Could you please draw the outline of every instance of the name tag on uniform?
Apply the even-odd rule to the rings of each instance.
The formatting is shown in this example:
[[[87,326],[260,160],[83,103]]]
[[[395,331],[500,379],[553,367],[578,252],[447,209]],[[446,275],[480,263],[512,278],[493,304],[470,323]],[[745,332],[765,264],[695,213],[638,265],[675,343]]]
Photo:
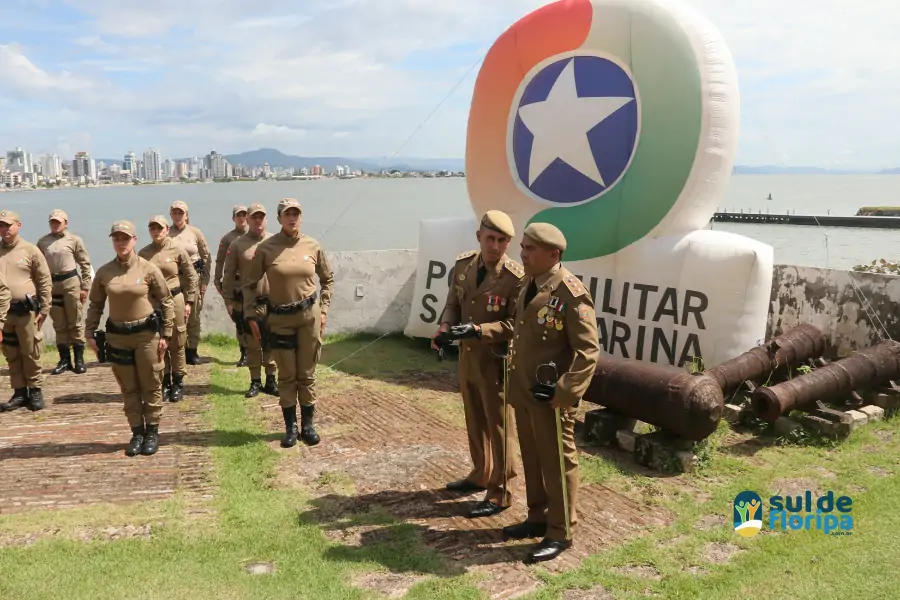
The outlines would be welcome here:
[[[546,305],[539,310],[537,316],[538,325],[545,325],[549,330],[554,328],[560,331],[563,329],[564,313],[566,304],[558,297],[552,296]]]

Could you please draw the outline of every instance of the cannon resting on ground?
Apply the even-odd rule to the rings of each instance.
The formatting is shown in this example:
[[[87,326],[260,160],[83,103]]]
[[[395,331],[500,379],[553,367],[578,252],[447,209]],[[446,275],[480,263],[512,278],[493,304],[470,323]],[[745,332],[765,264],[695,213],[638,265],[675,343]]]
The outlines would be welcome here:
[[[802,324],[789,330],[783,334],[733,359],[707,370],[706,374],[715,379],[719,384],[725,396],[730,396],[746,381],[760,383],[764,382],[772,375],[786,375],[789,369],[805,362],[822,356],[825,350],[826,340],[824,333],[815,326],[808,324]]]
[[[680,368],[603,355],[599,361],[590,386],[583,399],[606,407],[617,413],[654,425],[689,440],[701,441],[714,432],[723,414],[723,396],[721,388],[715,379],[703,374],[692,375]]]
[[[760,418],[771,422],[790,411],[808,406],[818,401],[828,402],[852,395],[856,391],[882,386],[900,377],[900,342],[888,340],[868,348],[855,352],[850,356],[819,368],[811,372],[773,386],[756,388],[751,398],[752,411]]]

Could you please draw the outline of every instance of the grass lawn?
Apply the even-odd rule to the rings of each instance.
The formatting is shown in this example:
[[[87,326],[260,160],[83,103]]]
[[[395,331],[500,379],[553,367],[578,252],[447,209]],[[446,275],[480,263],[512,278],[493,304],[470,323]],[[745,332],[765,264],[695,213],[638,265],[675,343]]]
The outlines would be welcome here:
[[[608,451],[582,457],[582,481],[600,483],[614,490],[646,500],[647,510],[668,510],[676,515],[673,526],[651,531],[627,543],[588,558],[579,568],[557,574],[533,567],[544,584],[527,598],[582,600],[620,598],[726,599],[769,598],[803,600],[899,598],[900,582],[895,533],[900,526],[900,418],[866,425],[841,444],[777,444],[774,440],[735,433],[723,422],[710,441],[710,450],[698,472],[669,478],[636,473]],[[427,575],[410,588],[404,598],[484,598],[473,575],[457,575],[445,567],[444,558],[421,543],[416,526],[396,522],[376,510],[359,518],[390,527],[391,535],[348,550],[303,515],[315,507],[308,493],[278,484],[279,432],[264,424],[260,403],[243,399],[247,370],[231,368],[238,355],[237,347],[221,337],[206,340],[200,354],[214,358],[206,426],[216,432],[211,450],[215,473],[214,508],[206,518],[190,518],[180,495],[152,506],[163,518],[148,537],[101,542],[46,538],[27,546],[2,546],[3,536],[41,529],[140,522],[150,503],[114,507],[97,505],[67,511],[0,514],[0,598],[14,600],[50,598],[158,598],[163,599],[312,598],[318,600],[385,597],[361,583],[387,572]],[[321,366],[320,395],[324,398],[341,390],[370,387],[398,391],[415,402],[421,388],[405,387],[410,372],[454,371],[455,361],[438,362],[422,343],[389,337],[365,348],[374,338],[331,338],[323,353],[323,364],[332,364],[362,348],[331,370]],[[771,493],[800,493],[808,488],[853,498],[853,535],[827,535],[817,532],[764,533],[744,540],[731,527],[731,500],[743,489],[758,491],[765,501]],[[449,421],[462,424],[461,404],[447,391],[431,408],[451,415]],[[274,564],[274,573],[252,576],[244,567],[253,561]],[[352,490],[352,483],[338,472],[327,475],[332,485]],[[55,363],[55,352],[48,352],[48,364]]]

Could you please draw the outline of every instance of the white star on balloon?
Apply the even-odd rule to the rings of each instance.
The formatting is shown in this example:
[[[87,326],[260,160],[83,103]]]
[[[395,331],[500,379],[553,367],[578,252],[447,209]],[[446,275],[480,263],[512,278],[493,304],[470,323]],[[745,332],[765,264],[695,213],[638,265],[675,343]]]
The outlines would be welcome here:
[[[635,98],[631,97],[579,97],[577,93],[573,58],[564,68],[553,85],[546,100],[519,107],[519,115],[525,125],[534,136],[529,167],[529,187],[558,158],[605,188],[605,183],[595,161],[587,136],[588,132]]]

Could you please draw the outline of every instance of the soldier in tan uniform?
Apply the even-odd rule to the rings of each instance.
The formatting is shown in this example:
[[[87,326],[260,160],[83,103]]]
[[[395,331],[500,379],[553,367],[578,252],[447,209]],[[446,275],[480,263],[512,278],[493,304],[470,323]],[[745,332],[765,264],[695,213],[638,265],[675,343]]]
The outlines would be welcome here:
[[[515,326],[511,354],[509,389],[510,401],[515,407],[518,434],[525,476],[528,513],[525,522],[503,528],[504,536],[517,539],[544,537],[525,558],[528,563],[554,559],[572,544],[574,530],[577,523],[578,460],[574,437],[575,408],[588,388],[600,355],[599,339],[593,300],[581,282],[559,263],[567,243],[561,231],[551,224],[533,223],[526,228],[521,245],[521,257],[527,276],[514,311]],[[566,466],[562,477],[561,462]]]
[[[5,410],[13,410],[23,405],[35,412],[45,407],[42,392],[43,377],[41,361],[44,338],[41,328],[50,310],[52,286],[49,267],[41,251],[34,245],[18,236],[21,225],[19,214],[3,209],[0,213],[0,271],[4,274],[11,293],[11,300],[3,331],[2,350],[8,364],[10,380],[15,393],[8,402],[0,406]]]
[[[254,203],[249,206],[249,231],[234,241],[226,251],[222,289],[222,294],[225,304],[233,319],[242,321],[240,329],[244,332],[242,343],[248,350],[248,362],[251,378],[250,387],[244,397],[251,398],[257,396],[261,390],[271,395],[279,395],[276,380],[276,367],[268,342],[267,302],[269,291],[268,281],[265,275],[260,279],[255,288],[254,302],[243,296],[243,286],[258,246],[273,235],[265,230],[267,221],[265,206],[259,203]],[[262,339],[257,339],[250,330],[249,324],[251,320],[255,321]],[[266,376],[265,385],[262,384],[261,372],[264,363]]]
[[[2,330],[5,325],[9,310],[11,299],[11,291],[7,284],[5,275],[3,273],[0,269],[0,343],[2,343],[3,337]],[[0,404],[0,412],[4,412],[4,404]]]
[[[199,365],[200,361],[197,351],[199,345],[201,332],[201,313],[207,287],[210,280],[212,267],[210,251],[203,233],[196,227],[190,224],[187,204],[182,201],[174,201],[169,209],[173,223],[168,235],[185,248],[200,278],[200,292],[193,306],[188,320],[187,329],[186,362],[190,365]]]
[[[506,344],[512,337],[513,324],[510,313],[519,294],[524,271],[523,267],[508,257],[506,251],[515,231],[510,216],[500,211],[487,211],[476,234],[481,250],[466,252],[458,256],[450,274],[451,284],[436,337],[461,340],[459,374],[473,469],[465,478],[446,484],[449,490],[468,492],[487,489],[486,496],[472,510],[470,517],[487,517],[498,513],[511,505],[510,483],[516,476],[514,464],[514,441],[509,433],[515,425],[511,407],[505,405],[503,395],[503,362],[501,356],[506,354]]]
[[[141,249],[138,255],[156,266],[162,273],[174,301],[174,323],[173,336],[164,356],[165,367],[162,388],[162,396],[170,402],[179,402],[183,396],[183,383],[186,373],[185,350],[187,322],[199,291],[199,277],[194,268],[186,251],[168,237],[169,225],[164,216],[158,215],[149,219],[148,228],[152,242]],[[153,303],[155,310],[160,307],[154,299]]]
[[[85,343],[83,319],[83,309],[91,284],[91,267],[89,255],[81,238],[68,230],[68,216],[63,210],[53,210],[49,216],[50,233],[42,237],[37,243],[50,268],[52,284],[52,305],[49,313],[56,336],[56,345],[61,359],[50,374],[57,375],[69,370],[79,374],[85,373],[84,354]],[[72,353],[74,353],[74,367],[72,361]]]
[[[222,278],[227,252],[233,242],[247,232],[248,216],[247,207],[242,205],[235,205],[232,211],[232,217],[235,227],[221,238],[218,248],[215,264],[214,285],[224,300]],[[240,287],[238,281],[238,275],[235,271],[234,279],[230,284],[232,288],[237,290],[237,294],[233,296],[232,302],[225,300],[226,308],[235,324],[236,336],[240,346],[240,357],[236,367],[248,366],[246,340],[250,333],[244,330],[243,315],[243,305]]]
[[[158,448],[159,424],[163,406],[161,388],[165,354],[173,333],[174,313],[174,301],[162,273],[158,267],[133,253],[137,238],[134,225],[127,221],[117,221],[112,225],[110,235],[117,256],[97,270],[89,296],[90,301],[86,321],[86,336],[93,351],[98,354],[99,350],[93,335],[99,325],[108,299],[109,305],[106,332],[107,356],[122,393],[125,413],[132,431],[132,437],[124,453],[129,456],[154,454]],[[154,310],[153,303],[158,303],[160,310]]]
[[[301,207],[297,199],[285,198],[278,205],[278,220],[282,226],[281,231],[263,242],[258,246],[244,282],[245,305],[251,315],[256,313],[257,286],[264,276],[268,278],[269,288],[268,307],[269,341],[279,373],[279,393],[286,429],[286,433],[281,443],[282,447],[291,447],[296,444],[298,434],[296,411],[298,400],[301,407],[300,437],[307,445],[316,445],[321,440],[314,428],[316,366],[320,358],[327,311],[330,305],[334,284],[334,277],[324,251],[317,240],[300,233]],[[259,327],[251,320],[250,326],[254,336],[261,340]],[[321,295],[317,298],[315,276],[321,285]]]

